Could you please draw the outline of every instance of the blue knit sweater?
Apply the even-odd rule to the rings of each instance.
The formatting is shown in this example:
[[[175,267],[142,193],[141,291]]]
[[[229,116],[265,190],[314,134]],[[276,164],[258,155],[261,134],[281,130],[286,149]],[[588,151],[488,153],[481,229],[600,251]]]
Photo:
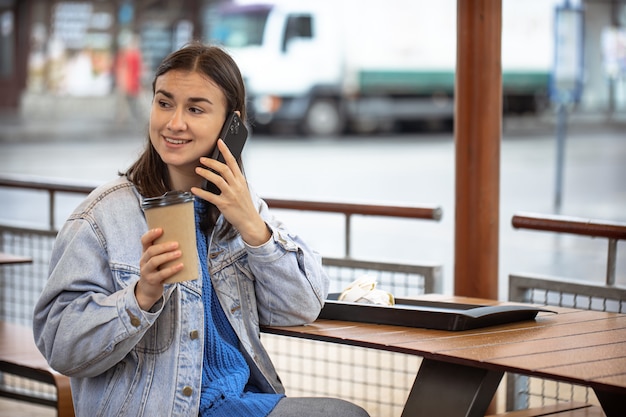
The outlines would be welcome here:
[[[201,398],[200,405],[200,417],[263,417],[268,415],[283,396],[279,394],[256,393],[255,387],[247,386],[250,371],[243,355],[239,349],[238,339],[223,310],[212,286],[207,264],[207,237],[201,230],[199,226],[200,213],[204,205],[196,201],[196,231],[198,251],[202,270],[205,332]]]

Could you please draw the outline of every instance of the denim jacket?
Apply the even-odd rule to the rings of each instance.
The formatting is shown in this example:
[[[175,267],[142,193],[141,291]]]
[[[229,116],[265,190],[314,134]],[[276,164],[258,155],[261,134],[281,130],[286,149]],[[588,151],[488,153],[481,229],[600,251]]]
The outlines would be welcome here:
[[[34,336],[38,347],[53,368],[70,377],[76,415],[80,417],[117,416],[197,416],[199,408],[204,337],[202,279],[167,285],[162,298],[149,312],[140,308],[134,295],[134,289],[140,275],[141,237],[148,229],[140,204],[141,198],[133,184],[123,177],[93,191],[71,216],[58,234],[52,253],[49,278],[34,311]],[[283,393],[284,389],[267,353],[260,342],[259,325],[298,325],[313,321],[319,313],[328,290],[328,279],[322,268],[320,257],[270,215],[265,201],[253,196],[256,207],[273,233],[270,242],[258,247],[247,246],[238,234],[233,240],[218,239],[215,232],[211,238],[208,256],[211,279],[222,307],[240,341],[240,348],[249,364],[251,372],[250,382],[263,392]]]

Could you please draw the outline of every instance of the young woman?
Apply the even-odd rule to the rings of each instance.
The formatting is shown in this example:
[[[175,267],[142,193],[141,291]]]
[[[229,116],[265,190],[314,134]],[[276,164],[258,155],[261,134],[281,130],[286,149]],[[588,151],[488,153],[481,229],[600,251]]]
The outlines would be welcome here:
[[[72,214],[58,235],[52,255],[49,280],[35,309],[34,332],[38,346],[53,368],[71,377],[74,404],[77,416],[272,416],[368,416],[363,409],[348,402],[330,398],[288,398],[259,337],[259,325],[299,325],[315,320],[327,295],[328,279],[323,271],[320,256],[271,215],[265,202],[250,191],[240,165],[217,135],[228,115],[235,111],[245,120],[246,112],[244,83],[235,62],[220,48],[193,44],[167,56],[155,73],[148,142],[141,157],[120,178],[95,190]],[[155,243],[163,229],[148,230],[141,205],[144,198],[159,196],[170,190],[191,191],[195,196],[196,233],[201,274],[196,280],[164,285],[164,281],[186,266],[179,262],[161,269],[162,264],[181,257],[177,242]],[[226,164],[205,157],[217,146],[225,156]],[[218,186],[220,194],[201,189],[206,180]]]

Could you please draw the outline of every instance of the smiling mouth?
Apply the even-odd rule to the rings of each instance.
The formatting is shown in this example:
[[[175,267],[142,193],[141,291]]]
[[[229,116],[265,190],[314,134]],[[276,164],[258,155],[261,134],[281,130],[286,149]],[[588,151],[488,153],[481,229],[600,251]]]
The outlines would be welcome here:
[[[185,144],[190,142],[190,140],[177,139],[166,137],[164,137],[165,141],[171,144],[178,145],[180,145]]]

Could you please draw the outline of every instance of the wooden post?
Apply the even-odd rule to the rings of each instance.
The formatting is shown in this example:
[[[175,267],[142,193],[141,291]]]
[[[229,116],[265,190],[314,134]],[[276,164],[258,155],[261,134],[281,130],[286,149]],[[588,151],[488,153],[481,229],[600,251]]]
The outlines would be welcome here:
[[[456,182],[455,247],[455,295],[494,299],[498,299],[499,204],[500,152],[502,113],[501,37],[502,17],[502,0],[457,0],[457,50],[455,100]]]

